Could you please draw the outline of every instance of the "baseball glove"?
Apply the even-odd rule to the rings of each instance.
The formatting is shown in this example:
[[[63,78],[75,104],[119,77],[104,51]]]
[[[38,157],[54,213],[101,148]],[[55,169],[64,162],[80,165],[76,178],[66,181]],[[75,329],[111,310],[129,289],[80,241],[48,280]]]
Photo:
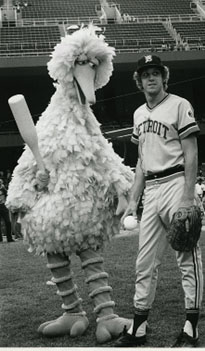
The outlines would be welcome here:
[[[187,252],[192,250],[196,246],[200,236],[202,224],[202,220],[201,209],[197,206],[194,205],[188,208],[184,207],[180,207],[174,215],[169,229],[167,237],[169,242],[174,250],[178,251]]]

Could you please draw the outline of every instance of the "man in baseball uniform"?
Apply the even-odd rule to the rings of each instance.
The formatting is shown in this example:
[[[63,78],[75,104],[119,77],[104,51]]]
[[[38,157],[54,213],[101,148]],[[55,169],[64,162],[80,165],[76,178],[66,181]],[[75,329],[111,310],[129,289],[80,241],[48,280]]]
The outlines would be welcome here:
[[[139,250],[136,262],[136,279],[134,301],[134,316],[132,325],[129,330],[125,330],[114,345],[118,347],[140,346],[146,342],[146,334],[147,318],[155,297],[158,275],[158,269],[161,263],[163,255],[168,245],[166,234],[173,216],[179,207],[190,207],[194,202],[195,185],[198,165],[197,161],[198,157],[196,134],[200,131],[195,120],[192,105],[185,99],[166,92],[169,75],[169,70],[157,56],[148,55],[141,58],[138,62],[134,78],[138,87],[145,95],[146,102],[134,112],[134,125],[132,141],[138,145],[138,161],[136,167],[135,179],[132,189],[128,206],[122,218],[122,224],[125,217],[130,214],[136,215],[137,205],[141,194],[144,190],[144,208],[140,224],[139,243]],[[184,326],[172,347],[196,347],[198,340],[198,325],[199,311],[202,303],[203,285],[202,260],[200,248],[198,244],[196,248],[189,252],[176,252],[176,260],[181,273],[185,302],[186,316]]]

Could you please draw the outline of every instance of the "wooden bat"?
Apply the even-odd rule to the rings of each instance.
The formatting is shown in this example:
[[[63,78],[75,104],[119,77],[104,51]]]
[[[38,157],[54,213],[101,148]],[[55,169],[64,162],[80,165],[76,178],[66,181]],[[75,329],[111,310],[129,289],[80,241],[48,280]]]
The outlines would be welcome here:
[[[9,98],[8,102],[18,127],[20,133],[24,141],[29,147],[31,150],[33,154],[37,164],[40,171],[45,171],[45,168],[44,163],[39,150],[37,132],[32,118],[24,96],[20,94],[13,96]]]

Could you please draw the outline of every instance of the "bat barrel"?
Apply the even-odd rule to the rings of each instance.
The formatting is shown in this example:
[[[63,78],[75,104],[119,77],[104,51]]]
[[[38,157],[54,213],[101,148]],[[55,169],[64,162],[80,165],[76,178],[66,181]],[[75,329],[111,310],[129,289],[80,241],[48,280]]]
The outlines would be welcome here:
[[[44,171],[45,170],[44,163],[39,150],[37,132],[31,115],[25,99],[23,95],[19,94],[13,96],[9,98],[8,102],[12,112],[18,128],[21,135],[25,143],[28,145],[32,152],[36,160],[38,166],[40,170]]]

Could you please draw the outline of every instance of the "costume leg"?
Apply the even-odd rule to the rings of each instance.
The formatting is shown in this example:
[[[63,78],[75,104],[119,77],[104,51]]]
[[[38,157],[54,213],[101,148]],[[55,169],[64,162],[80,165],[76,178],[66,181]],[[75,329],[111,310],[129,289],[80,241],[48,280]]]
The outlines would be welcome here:
[[[56,284],[58,288],[57,294],[62,297],[63,302],[62,307],[65,311],[65,312],[62,316],[55,320],[46,322],[40,325],[38,331],[46,336],[52,336],[69,335],[73,337],[78,336],[83,334],[87,328],[89,324],[86,314],[83,310],[81,303],[82,299],[78,295],[77,290],[77,286],[73,283],[72,274],[70,267],[70,259],[66,256],[62,254],[47,254],[48,262],[47,266],[51,271],[53,275],[52,279]]]
[[[108,274],[104,270],[103,263],[103,259],[97,251],[90,249],[78,253],[82,263],[82,268],[84,269],[86,278],[86,283],[88,284],[90,293],[89,296],[93,299],[95,307],[94,310],[97,316],[97,322],[96,337],[98,342],[102,343],[106,342],[110,340],[114,337],[118,337],[123,330],[124,326],[129,327],[131,323],[131,321],[127,319],[121,318],[114,313],[113,309],[115,305],[111,298],[111,294],[112,288],[108,284]]]

